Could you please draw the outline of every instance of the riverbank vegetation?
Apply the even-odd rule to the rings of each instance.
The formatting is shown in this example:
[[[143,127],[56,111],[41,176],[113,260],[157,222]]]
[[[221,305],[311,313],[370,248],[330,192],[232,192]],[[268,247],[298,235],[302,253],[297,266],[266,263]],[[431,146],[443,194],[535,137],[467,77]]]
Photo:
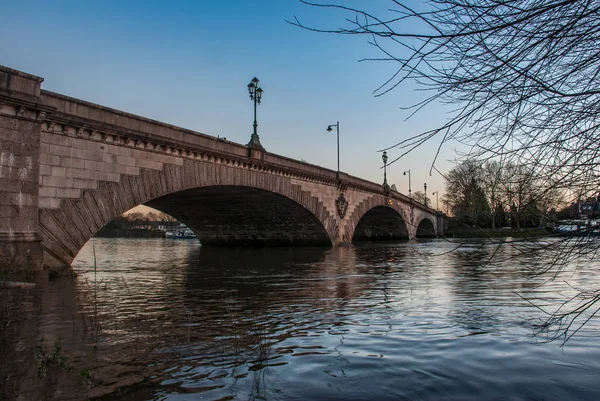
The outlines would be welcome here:
[[[445,176],[446,192],[442,200],[448,213],[454,217],[454,223],[457,228],[470,227],[488,228],[493,231],[499,228],[510,229],[519,231],[523,228],[545,227],[554,223],[562,210],[566,208],[565,193],[555,188],[548,188],[545,181],[538,177],[527,165],[517,165],[493,160],[480,163],[474,159],[468,159],[454,168]]]
[[[178,221],[167,214],[150,212],[146,214],[138,212],[126,213],[114,219],[97,232],[95,236],[102,237],[150,238],[165,237],[165,232],[180,224]]]

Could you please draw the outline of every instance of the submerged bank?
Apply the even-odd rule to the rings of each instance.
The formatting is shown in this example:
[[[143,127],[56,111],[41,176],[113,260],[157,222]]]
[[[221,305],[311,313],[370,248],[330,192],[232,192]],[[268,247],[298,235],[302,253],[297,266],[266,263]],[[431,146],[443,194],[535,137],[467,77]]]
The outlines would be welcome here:
[[[480,239],[491,238],[532,238],[548,236],[554,236],[550,230],[544,228],[524,229],[520,230],[506,229],[498,229],[494,230],[488,229],[474,229],[463,229],[449,230],[444,233],[445,238],[476,238]]]

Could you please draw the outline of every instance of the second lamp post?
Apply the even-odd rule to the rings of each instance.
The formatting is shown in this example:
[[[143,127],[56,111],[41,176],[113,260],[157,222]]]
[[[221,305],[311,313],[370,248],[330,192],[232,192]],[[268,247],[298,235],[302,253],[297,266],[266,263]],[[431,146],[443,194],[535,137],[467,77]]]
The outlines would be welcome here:
[[[384,191],[387,191],[388,186],[387,181],[387,176],[386,172],[387,166],[388,157],[386,151],[384,151],[382,155],[382,159],[384,164],[384,181],[383,183]]]
[[[258,85],[259,81],[256,77],[247,85],[250,97],[250,98],[254,103],[254,116],[253,133],[250,141],[247,146],[264,150],[263,146],[261,145],[259,137],[257,131],[257,104],[260,104],[262,96],[263,91]]]
[[[337,137],[337,172],[336,176],[337,180],[339,180],[340,168],[340,161],[339,142],[339,121],[337,121],[336,124],[328,126],[327,131],[330,132],[332,131],[332,127],[334,126],[336,127]]]
[[[411,171],[410,169],[408,170],[403,172],[403,175],[407,175],[408,172],[409,184],[409,198],[413,199],[412,198],[412,194],[411,181]]]

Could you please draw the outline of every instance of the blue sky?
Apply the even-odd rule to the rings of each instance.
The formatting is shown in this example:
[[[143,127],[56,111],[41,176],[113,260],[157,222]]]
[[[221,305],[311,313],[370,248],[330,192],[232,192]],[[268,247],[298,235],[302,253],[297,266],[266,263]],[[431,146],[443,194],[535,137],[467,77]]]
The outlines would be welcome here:
[[[373,97],[373,91],[395,71],[390,63],[358,62],[362,57],[379,56],[366,37],[319,34],[300,29],[284,22],[296,16],[306,24],[334,28],[343,25],[343,15],[305,6],[294,0],[109,1],[21,1],[3,2],[0,29],[0,64],[44,77],[43,88],[208,134],[223,136],[234,142],[247,143],[252,131],[253,109],[245,87],[255,75],[265,93],[258,111],[259,132],[263,146],[269,151],[335,169],[337,164],[335,132],[327,133],[326,126],[340,120],[340,170],[377,182],[382,182],[381,155],[377,151],[445,120],[446,116],[441,107],[433,106],[407,121],[408,113],[399,109],[420,96],[412,86],[404,86],[382,97]],[[428,183],[428,194],[443,189],[443,179],[435,172],[429,177],[429,168],[438,144],[433,143],[418,150],[388,168],[388,182],[396,184],[401,192],[408,193],[408,180],[401,172],[411,168],[413,191],[422,190],[424,181]],[[453,165],[444,160],[455,158],[452,149],[446,149],[436,167],[445,172]],[[389,1],[373,0],[368,3],[383,10]],[[359,6],[367,3],[356,0],[344,3]],[[388,152],[391,159],[400,154],[393,150]]]

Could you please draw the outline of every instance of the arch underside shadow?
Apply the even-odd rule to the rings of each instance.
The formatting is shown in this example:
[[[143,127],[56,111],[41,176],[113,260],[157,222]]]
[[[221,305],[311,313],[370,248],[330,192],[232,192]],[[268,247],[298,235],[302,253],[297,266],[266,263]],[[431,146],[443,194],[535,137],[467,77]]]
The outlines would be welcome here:
[[[150,201],[145,204],[168,214],[190,227],[199,238],[203,246],[332,246],[331,240],[319,220],[308,210],[294,201],[281,195],[257,188],[238,186],[214,186],[190,189],[167,195]]]
[[[416,235],[417,238],[434,238],[436,237],[436,233],[434,225],[428,218],[423,218],[419,224],[417,228]]]
[[[68,266],[88,240],[112,220],[133,207],[144,204],[157,208],[187,224],[196,231],[204,245],[246,245],[250,246],[269,245],[332,245],[332,239],[337,237],[338,228],[334,217],[317,197],[292,182],[289,177],[266,174],[260,171],[236,168],[226,165],[185,160],[182,166],[166,164],[163,170],[141,169],[139,175],[122,175],[119,182],[99,181],[97,188],[83,190],[80,198],[60,199],[60,208],[44,208],[39,210],[39,227],[44,253],[43,262],[46,267]],[[261,228],[269,234],[257,234]]]
[[[409,240],[409,235],[405,221],[399,213],[392,208],[385,206],[376,206],[365,213],[359,221],[354,232],[352,242],[369,241],[396,240]]]

